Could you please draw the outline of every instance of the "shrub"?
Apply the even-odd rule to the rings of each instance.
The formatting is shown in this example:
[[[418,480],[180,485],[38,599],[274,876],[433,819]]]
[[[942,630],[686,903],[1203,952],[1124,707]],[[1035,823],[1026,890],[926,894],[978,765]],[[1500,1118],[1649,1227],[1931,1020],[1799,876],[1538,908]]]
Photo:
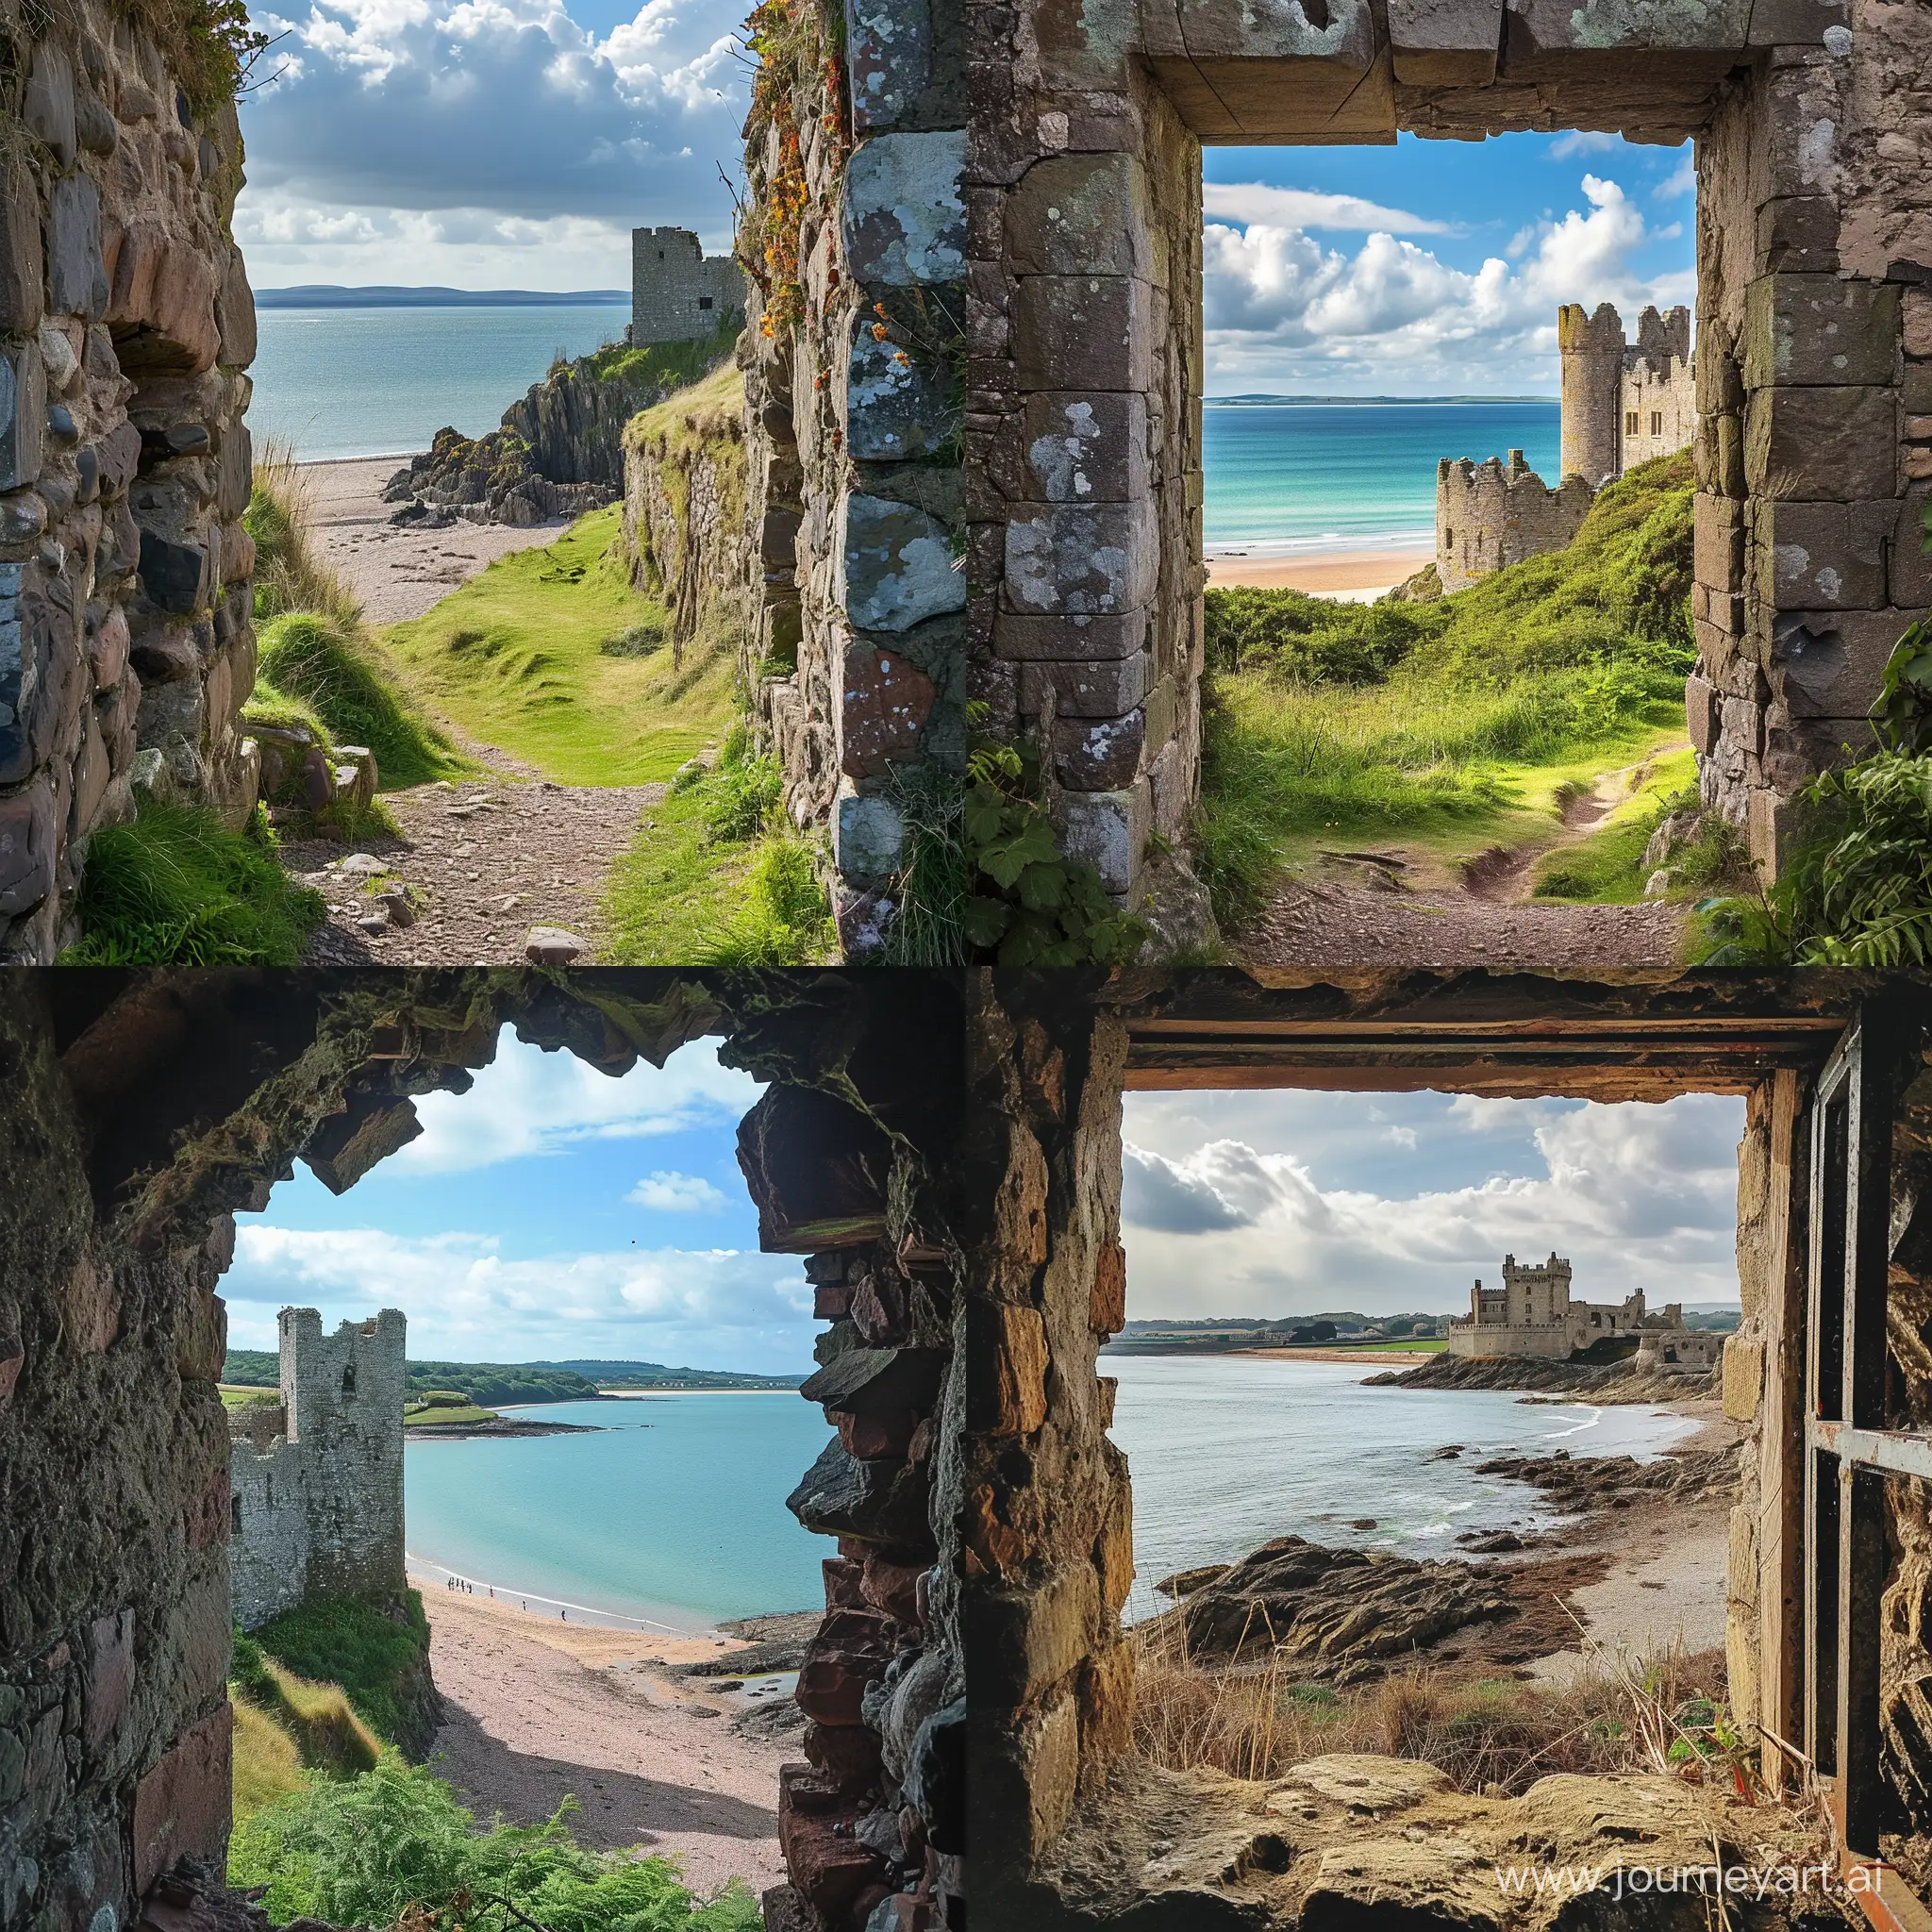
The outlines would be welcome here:
[[[698,944],[693,955],[698,964],[725,967],[764,967],[806,964],[825,954],[835,941],[814,849],[799,839],[778,834],[765,840],[757,850],[750,868],[746,903],[738,916]]]
[[[737,1879],[708,1905],[694,1902],[671,1859],[591,1854],[575,1844],[565,1824],[573,1800],[542,1825],[476,1827],[475,1818],[435,1774],[386,1755],[372,1771],[346,1783],[314,1779],[304,1790],[240,1823],[231,1840],[228,1875],[231,1886],[265,1886],[262,1903],[277,1923],[306,1915],[346,1925],[389,1926],[402,1922],[478,1932],[505,1932],[521,1919],[558,1932],[758,1932],[760,1907]]]
[[[92,965],[294,965],[301,958],[305,936],[326,913],[320,895],[291,881],[272,854],[272,839],[258,808],[248,833],[231,832],[207,808],[148,801],[132,823],[101,827],[91,839],[77,900],[83,938],[61,957],[66,963]]]

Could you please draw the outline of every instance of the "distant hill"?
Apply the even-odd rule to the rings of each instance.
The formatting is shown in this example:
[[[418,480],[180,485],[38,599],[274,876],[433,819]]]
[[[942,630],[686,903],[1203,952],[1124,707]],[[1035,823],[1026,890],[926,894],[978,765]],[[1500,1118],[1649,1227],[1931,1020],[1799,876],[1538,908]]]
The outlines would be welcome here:
[[[1283,405],[1412,405],[1542,404],[1557,407],[1559,397],[1539,394],[1489,395],[1485,394],[1411,395],[1335,395],[1298,393],[1252,392],[1227,396],[1209,396],[1202,399],[1206,408]]]
[[[255,290],[257,308],[326,308],[383,307],[538,307],[630,304],[632,296],[630,290],[548,291],[520,290],[469,291],[441,287],[299,285],[282,289]]]
[[[1143,1319],[1131,1321],[1103,1350],[1108,1354],[1161,1354],[1226,1353],[1289,1344],[1295,1339],[1344,1342],[1374,1328],[1383,1336],[1408,1337],[1417,1323],[1429,1324],[1438,1335],[1449,1318],[1422,1311],[1374,1317],[1351,1309],[1291,1317],[1257,1318]],[[1319,1324],[1329,1332],[1317,1336],[1309,1334]]]
[[[412,1397],[437,1391],[462,1392],[479,1407],[495,1407],[524,1404],[597,1399],[600,1388],[682,1390],[796,1390],[805,1378],[801,1375],[776,1377],[630,1361],[500,1364],[410,1360],[407,1365],[407,1393]],[[274,1388],[278,1384],[278,1356],[273,1351],[229,1350],[221,1380],[236,1386]]]

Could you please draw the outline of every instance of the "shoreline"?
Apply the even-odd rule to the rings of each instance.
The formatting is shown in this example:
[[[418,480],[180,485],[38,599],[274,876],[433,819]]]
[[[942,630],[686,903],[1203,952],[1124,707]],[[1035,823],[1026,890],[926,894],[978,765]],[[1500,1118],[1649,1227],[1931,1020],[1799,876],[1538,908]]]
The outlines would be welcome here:
[[[1293,556],[1210,555],[1206,558],[1208,588],[1296,589],[1312,594],[1345,595],[1359,598],[1385,593],[1435,560],[1433,548],[1392,548],[1386,545],[1378,549],[1357,551],[1332,550]]]

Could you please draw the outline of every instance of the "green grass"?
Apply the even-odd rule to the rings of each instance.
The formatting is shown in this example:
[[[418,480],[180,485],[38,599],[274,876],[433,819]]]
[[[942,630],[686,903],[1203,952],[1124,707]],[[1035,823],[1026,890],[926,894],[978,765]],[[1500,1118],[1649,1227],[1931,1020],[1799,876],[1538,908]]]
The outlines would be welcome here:
[[[386,629],[382,641],[410,695],[466,735],[530,763],[554,781],[582,785],[635,785],[667,778],[700,749],[722,737],[732,717],[736,640],[714,625],[684,647],[682,667],[674,665],[663,607],[629,589],[621,547],[619,509],[616,506],[586,515],[551,544],[500,558],[422,617]],[[667,641],[641,656],[602,648],[653,631]]]
[[[291,611],[270,620],[260,631],[257,699],[250,702],[250,715],[285,721],[292,715],[319,721],[330,743],[363,745],[375,753],[381,790],[404,789],[478,770],[397,691],[394,676],[365,631],[318,612]],[[273,708],[284,707],[280,719]]]
[[[1263,909],[1278,874],[1323,847],[1403,838],[1444,857],[1474,851],[1501,837],[1547,836],[1560,783],[1587,779],[1681,735],[1683,679],[1692,660],[1688,614],[1691,479],[1687,456],[1646,465],[1604,490],[1570,548],[1519,564],[1431,604],[1348,605],[1272,590],[1210,591],[1207,595],[1208,687],[1197,860],[1224,925],[1239,930]]]
[[[447,1405],[434,1405],[405,1410],[404,1426],[429,1424],[475,1424],[497,1419],[497,1412],[465,1401]]]
[[[232,1411],[253,1407],[273,1406],[278,1399],[278,1389],[249,1385],[221,1384],[219,1390],[225,1410]]]
[[[728,740],[716,770],[677,785],[658,804],[646,809],[638,839],[614,867],[606,890],[607,963],[768,966],[811,964],[833,957],[835,942],[813,848],[785,830],[778,809],[779,781],[774,762],[747,756],[741,728]]]
[[[307,1781],[299,1743],[291,1730],[244,1695],[232,1699],[233,1718],[232,1757],[233,1816],[238,1825],[257,1812],[304,1790]]]
[[[733,1880],[710,1903],[699,1904],[682,1883],[675,1859],[589,1852],[575,1843],[566,1823],[574,1799],[542,1825],[481,1827],[441,1778],[387,1754],[371,1772],[349,1780],[311,1779],[302,1790],[238,1824],[229,1846],[229,1885],[266,1887],[261,1902],[275,1924],[308,1915],[340,1925],[388,1926],[403,1922],[440,1932],[506,1932],[534,1924],[549,1932],[758,1932],[762,1920],[758,1901],[741,1880]]]
[[[1608,904],[1641,903],[1651,870],[1642,862],[1645,849],[1662,819],[1674,811],[1699,810],[1694,754],[1687,746],[1654,761],[1641,784],[1585,838],[1557,849],[1538,864],[1532,892],[1540,899]],[[1721,877],[1731,855],[1708,835],[1691,848],[1674,853],[1668,863],[1678,876],[1669,896],[1676,900],[1698,896]]]
[[[292,884],[276,862],[259,809],[247,833],[231,831],[203,808],[161,804],[149,800],[130,824],[103,827],[91,840],[77,901],[83,938],[61,956],[64,963],[85,965],[292,965],[299,959],[307,933],[325,917],[325,904],[315,891]]]
[[[607,344],[577,361],[574,368],[600,383],[622,381],[637,385],[680,389],[700,382],[731,355],[744,321],[741,311],[725,311],[711,336],[691,341],[628,346],[621,342]]]
[[[408,1696],[428,1650],[429,1634],[419,1593],[411,1590],[391,1605],[371,1598],[326,1599],[305,1604],[270,1622],[252,1635],[265,1659],[300,1677],[340,1687],[356,1713],[384,1742],[393,1742],[408,1726]]]

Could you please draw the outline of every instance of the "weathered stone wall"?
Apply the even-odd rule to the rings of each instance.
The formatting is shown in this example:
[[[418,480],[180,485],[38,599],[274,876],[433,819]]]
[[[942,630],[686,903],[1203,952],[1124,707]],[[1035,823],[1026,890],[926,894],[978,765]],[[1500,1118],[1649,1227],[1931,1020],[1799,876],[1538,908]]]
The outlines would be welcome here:
[[[263,1442],[244,1412],[231,1424],[231,1585],[236,1624],[248,1631],[312,1596],[391,1595],[406,1588],[403,1488],[406,1321],[400,1310],[384,1310],[367,1323],[342,1323],[334,1337],[325,1337],[315,1309],[285,1308],[279,1313],[281,1434]]]
[[[1924,85],[1932,16],[1896,0],[1805,0],[1780,10],[1737,5],[1617,15],[1494,0],[1384,9],[1357,0],[1260,17],[1231,0],[1169,12],[1105,0],[1072,9],[1019,0],[974,9],[972,158],[974,690],[997,719],[1020,720],[1027,668],[1051,663],[1055,687],[1083,692],[1097,720],[1056,736],[1066,844],[1095,857],[1115,891],[1130,891],[1153,834],[1184,823],[1196,780],[1197,677],[1181,647],[1198,595],[1198,140],[1312,144],[1573,126],[1662,142],[1699,138],[1698,620],[1702,668],[1687,694],[1707,798],[1747,832],[1753,856],[1770,872],[1790,838],[1791,797],[1810,774],[1858,744],[1890,645],[1932,596],[1917,525],[1932,471],[1932,294],[1922,288],[1932,232],[1925,185],[1932,114]],[[1624,344],[1601,347],[1602,448],[1563,464],[1614,470]],[[1145,653],[1146,703],[1128,702],[1122,668]],[[1058,414],[1093,394],[1092,433]],[[1070,436],[1086,456],[1063,464]]]
[[[343,1189],[409,1137],[414,1094],[465,1089],[506,1025],[615,1076],[708,1032],[724,1033],[724,1058],[770,1083],[739,1141],[766,1249],[803,1256],[827,1325],[808,1396],[824,1404],[838,1432],[791,1501],[802,1522],[840,1540],[825,1572],[829,1615],[799,1678],[809,1761],[785,1770],[780,1830],[793,1881],[767,1901],[770,1924],[801,1932],[960,1926],[965,1832],[958,1532],[963,1391],[958,1289],[961,1041],[958,983],[938,975],[756,975],[732,981],[663,971],[584,977],[480,971],[344,974],[14,974],[0,978],[0,1932],[133,1923],[135,1902],[181,1853],[221,1859],[228,1825],[229,1445],[216,1381],[226,1351],[217,1278],[232,1254],[234,1210],[258,1210],[298,1157]],[[344,1408],[341,1356],[322,1366],[333,1388],[284,1391],[299,1436]],[[400,1384],[373,1394],[400,1412]]]
[[[705,258],[699,238],[691,231],[673,226],[632,229],[632,278],[633,312],[629,339],[634,344],[692,341],[713,332],[728,311],[744,309],[744,273],[732,255]]]
[[[624,461],[624,536],[633,587],[659,595],[672,608],[676,642],[689,641],[713,608],[740,631],[745,683],[755,684],[758,661],[752,657],[759,603],[755,535],[747,511],[746,439],[741,390],[734,389],[722,404],[708,408],[664,406],[635,419],[625,432]]]
[[[1478,465],[1468,458],[1440,460],[1437,478],[1437,568],[1444,591],[1459,590],[1486,575],[1530,557],[1567,547],[1588,514],[1594,493],[1579,475],[1566,475],[1558,489],[1552,491],[1527,464],[1521,450],[1510,450],[1507,465],[1494,457]]]
[[[254,300],[228,224],[242,178],[242,143],[232,104],[193,107],[152,44],[99,0],[86,0],[43,39],[16,47],[0,84],[0,125],[8,129],[0,192],[0,960],[45,962],[77,935],[72,902],[92,830],[132,814],[134,784],[154,781],[208,800],[238,821],[254,804],[258,764],[235,720],[253,685],[252,543],[240,523],[251,485],[245,369],[255,355]]]
[[[769,50],[746,130],[753,287],[746,373],[751,505],[764,582],[753,656],[769,669],[756,694],[760,732],[779,756],[793,821],[828,829],[835,859],[834,912],[848,954],[874,950],[891,917],[906,832],[898,796],[926,770],[956,778],[964,762],[964,491],[960,447],[965,222],[959,186],[965,154],[961,0],[850,0],[843,24],[844,61],[836,60],[816,0],[791,0],[791,52]]]

